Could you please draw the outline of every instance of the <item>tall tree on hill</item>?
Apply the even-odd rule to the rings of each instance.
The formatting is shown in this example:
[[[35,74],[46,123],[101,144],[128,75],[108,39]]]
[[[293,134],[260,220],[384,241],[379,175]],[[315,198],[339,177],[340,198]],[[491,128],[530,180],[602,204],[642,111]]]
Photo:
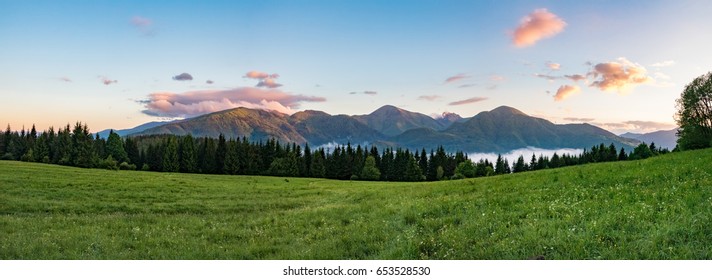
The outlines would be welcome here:
[[[628,156],[623,147],[622,147],[619,154],[618,155],[617,160],[619,161],[623,161],[628,160]]]
[[[223,169],[224,173],[234,175],[240,173],[239,166],[239,148],[237,142],[233,140],[227,141],[227,149],[225,159],[225,165]]]
[[[303,176],[306,177],[311,175],[312,156],[312,152],[310,147],[308,143],[305,144],[303,160],[304,164]]]
[[[129,163],[130,163],[134,164],[140,168],[143,163],[141,160],[140,152],[136,141],[130,137],[127,137],[124,143],[125,149]]]
[[[180,171],[187,173],[192,173],[197,171],[197,159],[196,155],[194,138],[189,134],[186,136],[182,137],[180,143],[179,147],[180,155]],[[129,144],[129,139],[127,139],[127,147]]]
[[[73,147],[71,157],[73,165],[75,166],[87,168],[92,167],[97,160],[93,151],[92,138],[88,128],[86,124],[82,125],[79,121],[75,125],[72,135],[72,145]]]
[[[226,173],[224,171],[225,161],[227,150],[227,143],[225,138],[223,134],[221,132],[218,139],[217,146],[215,154],[215,173],[220,174]]]
[[[324,162],[325,162],[325,156],[323,148],[319,149],[314,152],[312,158],[312,162],[310,166],[310,175],[311,177],[320,178],[324,178],[326,174]]]
[[[705,148],[712,146],[712,71],[697,78],[686,86],[682,93],[680,98],[676,100],[676,106],[677,110],[675,118],[679,127],[677,134],[678,136],[678,147],[682,150]]]
[[[128,161],[128,157],[125,149],[124,144],[120,136],[112,130],[111,130],[109,135],[107,139],[106,148],[107,154],[112,156],[116,160],[119,162],[123,162]]]
[[[428,159],[427,154],[425,148],[422,148],[418,162],[420,168],[424,175],[426,175],[428,171]]]
[[[178,144],[175,136],[170,135],[165,141],[164,146],[162,166],[164,172],[177,172],[180,170],[180,166],[178,152]]]
[[[515,173],[523,172],[526,171],[525,166],[525,164],[523,155],[520,155],[517,160],[514,166],[513,171]]]

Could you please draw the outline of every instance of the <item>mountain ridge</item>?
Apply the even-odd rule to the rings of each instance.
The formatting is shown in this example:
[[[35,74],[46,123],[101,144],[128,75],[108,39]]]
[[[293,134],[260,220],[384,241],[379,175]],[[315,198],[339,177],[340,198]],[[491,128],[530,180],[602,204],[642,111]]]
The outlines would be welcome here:
[[[554,124],[547,120],[530,116],[515,108],[507,106],[500,106],[490,111],[483,111],[470,118],[453,117],[450,121],[444,123],[426,115],[405,110],[394,106],[386,105],[367,115],[331,115],[325,112],[312,110],[301,111],[290,115],[257,109],[235,108],[157,126],[131,135],[168,134],[216,137],[221,133],[228,138],[237,138],[246,137],[252,141],[262,141],[272,138],[284,142],[308,143],[315,146],[331,143],[345,144],[352,143],[399,147],[411,149],[431,149],[441,145],[450,151],[479,152],[504,152],[515,149],[528,147],[551,148],[588,148],[593,145],[614,143],[618,147],[632,148],[640,142],[636,140],[620,137],[601,128],[588,124]]]

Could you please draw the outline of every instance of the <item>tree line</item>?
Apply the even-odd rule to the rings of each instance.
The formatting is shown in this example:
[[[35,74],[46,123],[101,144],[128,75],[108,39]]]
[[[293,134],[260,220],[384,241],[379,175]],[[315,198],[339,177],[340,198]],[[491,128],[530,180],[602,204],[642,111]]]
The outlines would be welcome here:
[[[322,147],[313,150],[308,144],[302,146],[295,143],[281,143],[273,139],[262,142],[250,142],[247,138],[227,139],[221,134],[218,138],[166,135],[127,137],[123,138],[111,130],[107,139],[91,134],[86,124],[78,122],[72,127],[68,125],[56,131],[51,127],[39,134],[33,125],[31,130],[12,131],[9,125],[4,133],[0,133],[0,154],[2,160],[16,160],[82,167],[169,172],[241,175],[263,175],[289,177],[308,177],[347,180],[398,181],[431,181],[479,177],[521,172],[600,162],[642,159],[670,152],[666,149],[659,149],[654,145],[641,144],[628,154],[623,147],[619,151],[614,144],[607,145],[601,144],[585,150],[580,155],[554,154],[550,157],[542,155],[526,159],[522,155],[513,164],[500,155],[494,163],[484,159],[473,163],[463,152],[449,153],[441,146],[428,152],[424,149],[417,151],[402,149],[354,146],[347,144],[330,149]]]

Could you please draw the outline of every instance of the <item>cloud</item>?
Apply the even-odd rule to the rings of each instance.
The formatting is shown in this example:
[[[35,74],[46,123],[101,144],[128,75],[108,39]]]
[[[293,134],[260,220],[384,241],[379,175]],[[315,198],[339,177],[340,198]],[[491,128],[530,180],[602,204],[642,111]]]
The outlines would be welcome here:
[[[462,80],[470,78],[470,76],[462,73],[447,78],[444,82],[445,83],[451,83]]]
[[[458,88],[467,88],[476,86],[478,84],[465,84],[458,86]]]
[[[361,92],[352,92],[348,93],[353,95],[356,94],[358,94],[372,95],[376,95],[379,93],[375,91],[363,91]]]
[[[114,83],[118,83],[118,80],[113,80],[105,76],[99,76],[98,78],[101,80],[104,85],[109,85]]]
[[[149,94],[148,99],[140,102],[144,104],[145,109],[142,113],[152,116],[179,118],[191,117],[223,110],[240,107],[271,110],[287,114],[294,113],[294,110],[299,108],[302,102],[323,102],[327,99],[320,97],[289,94],[279,90],[247,87],[226,90],[208,91],[193,91],[182,93],[159,92]]]
[[[564,75],[564,77],[570,79],[575,82],[582,81],[582,80],[586,80],[586,77],[583,75],[577,74],[573,74],[575,75]]]
[[[272,78],[268,78],[266,79],[260,80],[256,86],[257,87],[275,88],[280,87],[283,85],[278,83]]]
[[[538,9],[521,19],[520,24],[515,30],[512,35],[513,44],[517,47],[526,47],[534,45],[538,41],[542,39],[551,37],[563,31],[566,24],[561,18],[545,9]]]
[[[605,129],[611,131],[618,133],[629,132],[633,132],[644,133],[662,130],[669,130],[675,128],[676,126],[675,124],[650,121],[643,121],[636,120],[632,121],[627,121],[615,123],[592,123],[595,125]]]
[[[555,102],[556,101],[561,101],[567,98],[576,93],[580,92],[580,88],[578,86],[562,85],[557,91],[554,97]]]
[[[275,81],[281,76],[278,74],[269,74],[264,72],[258,71],[250,71],[242,77],[247,78],[259,80],[258,84],[255,86],[258,87],[275,88],[283,86]]]
[[[557,80],[562,78],[559,76],[555,76],[544,74],[537,74],[539,73],[533,75],[537,76],[536,77],[545,79],[551,81]]]
[[[549,63],[546,63],[547,68],[548,68],[552,70],[559,70],[561,66],[559,63],[547,62]]]
[[[574,122],[581,122],[586,123],[594,121],[596,119],[590,118],[582,118],[570,117],[566,117],[568,118],[564,118],[564,120]]]
[[[146,18],[139,16],[135,16],[130,19],[130,23],[137,28],[139,32],[140,32],[144,35],[150,36],[155,34],[154,30],[153,29],[153,21],[147,18]]]
[[[438,95],[422,95],[417,98],[419,100],[430,101],[430,102],[438,100],[443,98],[442,96]]]
[[[206,80],[206,84],[212,84],[215,82],[211,80]]]
[[[620,92],[623,92],[640,84],[651,82],[654,80],[651,77],[647,76],[647,70],[643,67],[624,58],[620,58],[616,61],[596,64],[593,69],[588,75],[600,80],[595,80],[589,85],[592,87],[596,87],[604,91],[609,91],[616,90]]]
[[[466,100],[461,100],[449,103],[448,105],[453,106],[468,104],[474,103],[482,101],[489,99],[485,97],[473,97],[475,98],[464,99]]]
[[[653,67],[658,67],[658,68],[662,67],[666,67],[674,65],[676,62],[673,60],[668,60],[660,62],[659,62],[649,65]]]
[[[193,80],[193,76],[188,73],[182,73],[176,76],[173,76],[172,79],[178,81],[186,81]]]
[[[66,77],[62,77],[58,78],[60,81],[67,82],[72,82],[72,80],[70,78]]]
[[[491,75],[490,78],[491,81],[496,82],[500,82],[505,80],[507,79],[503,76],[497,75]]]

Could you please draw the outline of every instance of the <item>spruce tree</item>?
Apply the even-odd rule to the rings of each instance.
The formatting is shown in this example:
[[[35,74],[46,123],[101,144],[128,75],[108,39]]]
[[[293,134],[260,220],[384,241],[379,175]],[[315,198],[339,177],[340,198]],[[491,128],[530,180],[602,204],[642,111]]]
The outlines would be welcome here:
[[[110,155],[119,163],[128,161],[128,157],[121,137],[112,130],[111,130],[107,140],[106,147],[106,151],[108,155]]]
[[[239,165],[238,146],[236,142],[232,140],[227,142],[227,150],[225,158],[225,164],[223,170],[225,174],[235,175],[239,173]]]
[[[187,173],[192,173],[197,171],[197,160],[194,139],[189,133],[187,136],[182,137],[179,148],[180,152],[180,171]],[[127,138],[127,147],[129,142]]]
[[[170,135],[164,142],[164,147],[162,165],[164,172],[177,172],[180,170],[180,166],[178,152],[178,144],[175,136]]]

